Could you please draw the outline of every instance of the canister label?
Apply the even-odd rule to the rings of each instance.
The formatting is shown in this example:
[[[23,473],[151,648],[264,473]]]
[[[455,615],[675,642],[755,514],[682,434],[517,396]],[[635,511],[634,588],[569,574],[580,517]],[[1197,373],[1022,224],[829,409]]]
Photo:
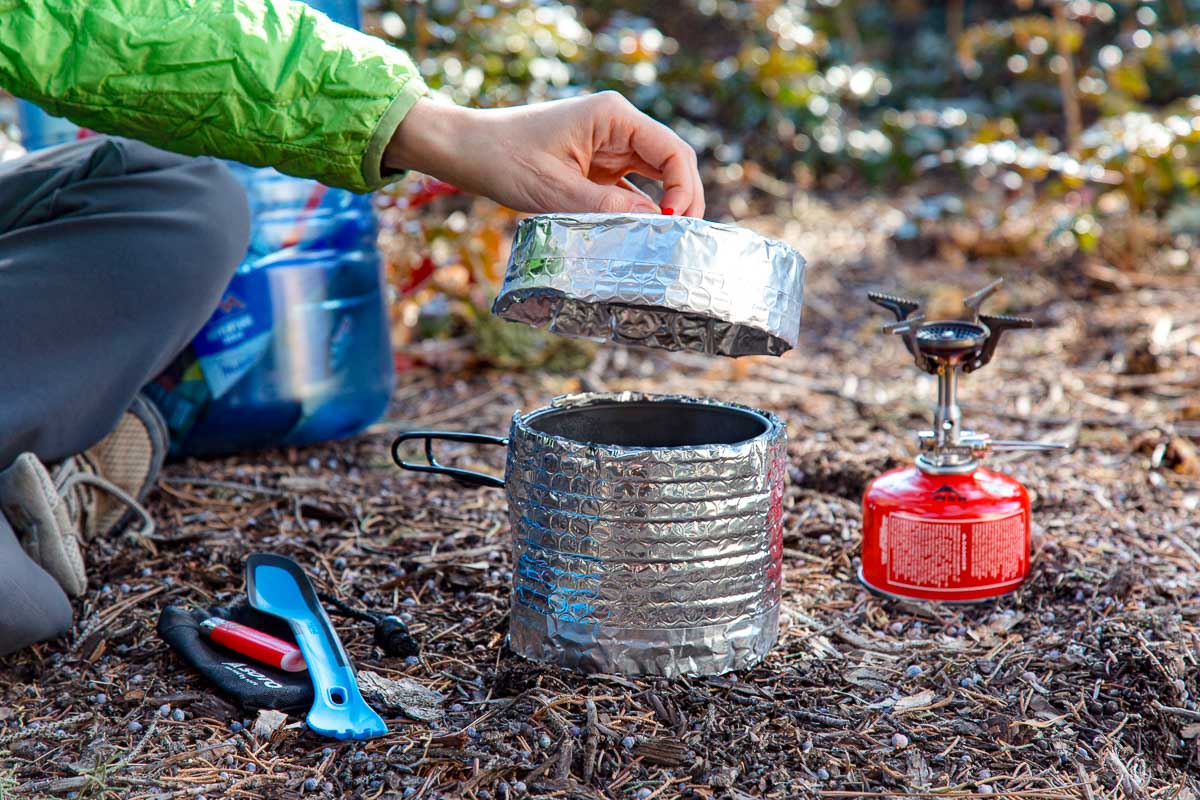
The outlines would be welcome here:
[[[935,520],[903,513],[883,515],[880,527],[880,555],[886,570],[887,582],[895,587],[937,591],[957,592],[965,589],[978,590],[999,589],[1022,581],[1027,571],[1028,547],[1025,537],[1027,526],[1024,511],[1019,511],[1009,516],[950,520]]]

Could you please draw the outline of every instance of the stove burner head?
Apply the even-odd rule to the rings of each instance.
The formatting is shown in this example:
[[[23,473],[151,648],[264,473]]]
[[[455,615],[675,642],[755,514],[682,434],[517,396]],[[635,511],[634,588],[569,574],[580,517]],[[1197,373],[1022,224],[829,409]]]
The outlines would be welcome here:
[[[982,457],[992,450],[1060,449],[1066,446],[1014,441],[993,442],[989,436],[962,428],[961,410],[957,401],[958,372],[970,373],[989,363],[1004,332],[1011,329],[1035,327],[1033,320],[1009,316],[983,314],[980,310],[983,303],[1001,284],[996,281],[963,300],[967,318],[929,321],[917,301],[880,293],[869,293],[869,300],[895,314],[896,321],[885,325],[884,332],[899,334],[918,368],[937,377],[938,395],[933,428],[918,434],[921,452],[917,459],[917,468],[928,474],[946,475],[967,474],[974,471]]]
[[[917,348],[926,355],[934,358],[960,355],[983,348],[991,333],[987,327],[981,324],[961,321],[935,321],[922,324],[916,331]]]
[[[918,301],[875,292],[867,294],[870,300],[893,313],[898,321],[885,326],[884,331],[903,335],[906,347],[919,368],[932,374],[937,374],[945,362],[950,362],[965,373],[970,373],[989,363],[1004,332],[1016,328],[1031,328],[1035,323],[1030,319],[979,313],[983,302],[998,289],[1003,281],[997,280],[965,299],[963,303],[968,317],[964,319],[927,321]]]

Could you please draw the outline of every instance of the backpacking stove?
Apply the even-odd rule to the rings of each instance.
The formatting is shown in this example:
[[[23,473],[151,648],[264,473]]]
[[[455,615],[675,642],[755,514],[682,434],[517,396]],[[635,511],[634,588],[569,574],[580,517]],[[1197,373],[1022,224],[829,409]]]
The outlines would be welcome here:
[[[928,321],[918,302],[870,292],[871,301],[894,313],[898,321],[884,326],[884,331],[901,335],[918,368],[938,377],[938,396],[933,429],[918,433],[920,451],[915,464],[888,472],[871,481],[864,493],[862,566],[858,577],[869,588],[883,594],[906,598],[967,602],[995,598],[1015,590],[1028,576],[1030,559],[1030,501],[1024,486],[1012,477],[980,466],[980,461],[991,451],[1064,449],[1065,445],[993,440],[988,435],[963,429],[957,394],[958,373],[971,373],[989,363],[1005,330],[1034,327],[1032,319],[979,313],[983,302],[1001,285],[1000,279],[965,299],[967,319]]]

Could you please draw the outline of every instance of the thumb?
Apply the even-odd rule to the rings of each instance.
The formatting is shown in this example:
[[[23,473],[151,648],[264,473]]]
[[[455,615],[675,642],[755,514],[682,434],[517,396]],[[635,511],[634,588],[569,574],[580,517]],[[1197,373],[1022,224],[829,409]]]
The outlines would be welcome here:
[[[660,208],[650,199],[639,192],[617,185],[606,185],[598,184],[581,177],[573,188],[577,196],[572,198],[574,206],[584,212],[615,213],[639,213],[660,214]]]

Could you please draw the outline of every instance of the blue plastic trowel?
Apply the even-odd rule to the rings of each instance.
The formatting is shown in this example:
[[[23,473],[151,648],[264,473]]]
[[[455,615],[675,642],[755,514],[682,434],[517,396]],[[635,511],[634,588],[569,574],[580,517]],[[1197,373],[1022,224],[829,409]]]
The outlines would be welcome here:
[[[317,733],[339,739],[365,739],[386,734],[387,728],[382,718],[366,704],[360,693],[350,661],[306,574],[296,562],[281,555],[258,553],[250,555],[246,563],[246,585],[249,604],[258,611],[281,618],[289,623],[304,657],[314,687],[314,702],[306,720],[308,726]]]

